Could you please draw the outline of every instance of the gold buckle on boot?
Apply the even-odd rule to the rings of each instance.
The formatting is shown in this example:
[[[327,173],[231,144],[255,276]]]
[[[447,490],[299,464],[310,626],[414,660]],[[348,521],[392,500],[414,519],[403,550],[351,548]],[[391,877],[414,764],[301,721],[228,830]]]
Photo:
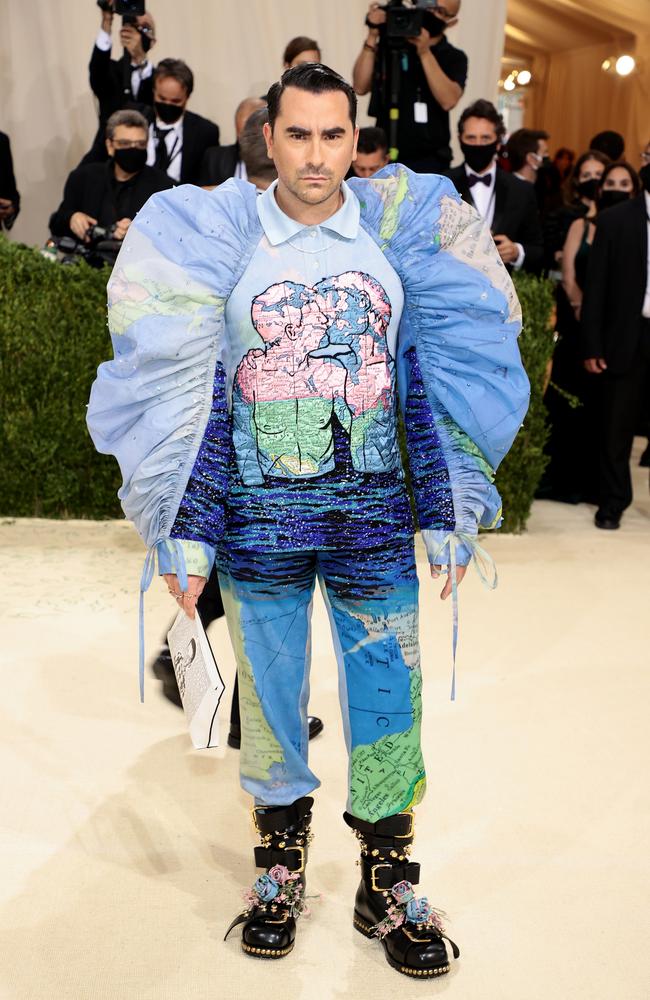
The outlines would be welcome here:
[[[380,863],[372,866],[370,871],[371,877],[371,887],[373,891],[378,892],[382,892],[386,891],[385,889],[376,885],[376,881],[375,872],[379,869],[384,868],[388,868],[390,869],[394,866],[389,863]]]
[[[290,873],[302,873],[305,869],[305,849],[302,845],[297,845],[292,847],[288,847],[284,849],[287,852],[298,852],[300,857],[300,868],[289,868]]]
[[[413,811],[406,811],[400,815],[408,815],[410,819],[410,824],[408,832],[406,834],[400,835],[395,834],[393,839],[406,839],[410,838],[414,836],[414,815]]]

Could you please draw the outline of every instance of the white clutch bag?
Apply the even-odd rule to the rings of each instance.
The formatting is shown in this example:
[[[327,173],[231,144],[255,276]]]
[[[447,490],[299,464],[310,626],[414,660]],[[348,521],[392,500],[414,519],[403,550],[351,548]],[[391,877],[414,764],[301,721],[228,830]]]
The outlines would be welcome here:
[[[175,673],[192,743],[195,749],[201,749],[219,746],[219,733],[217,711],[224,689],[224,685],[208,640],[197,612],[193,621],[181,610],[168,632],[168,641]]]

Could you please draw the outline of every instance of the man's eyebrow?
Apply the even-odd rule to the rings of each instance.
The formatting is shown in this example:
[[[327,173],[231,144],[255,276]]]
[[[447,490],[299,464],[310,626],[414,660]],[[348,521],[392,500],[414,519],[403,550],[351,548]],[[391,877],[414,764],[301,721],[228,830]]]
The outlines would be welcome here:
[[[295,125],[291,125],[284,130],[288,134],[309,136],[313,133],[310,129]],[[331,128],[323,129],[321,134],[325,136],[332,136],[343,135],[346,133],[346,129],[341,126],[336,126]]]

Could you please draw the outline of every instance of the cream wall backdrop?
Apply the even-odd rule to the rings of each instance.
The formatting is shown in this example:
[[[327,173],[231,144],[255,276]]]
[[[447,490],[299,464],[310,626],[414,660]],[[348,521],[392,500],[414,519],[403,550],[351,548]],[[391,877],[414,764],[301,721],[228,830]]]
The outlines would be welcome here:
[[[24,204],[10,238],[34,244],[42,243],[47,235],[47,220],[60,201],[64,180],[90,145],[96,129],[96,106],[89,88],[87,67],[101,15],[94,0],[2,0],[2,29],[0,33],[0,129],[10,135],[17,179]],[[263,93],[281,72],[281,54],[288,39],[302,33],[316,38],[321,45],[324,61],[348,78],[364,35],[365,0],[216,0],[151,0],[149,7],[156,20],[158,42],[153,52],[155,61],[168,56],[183,57],[194,69],[196,82],[190,108],[219,122],[223,144],[234,140],[233,112],[240,98]],[[506,0],[464,1],[459,25],[449,34],[452,42],[467,51],[471,65],[465,102],[481,95],[494,99],[503,45]],[[366,99],[361,101],[361,123],[365,123]],[[116,43],[113,56],[120,55]]]

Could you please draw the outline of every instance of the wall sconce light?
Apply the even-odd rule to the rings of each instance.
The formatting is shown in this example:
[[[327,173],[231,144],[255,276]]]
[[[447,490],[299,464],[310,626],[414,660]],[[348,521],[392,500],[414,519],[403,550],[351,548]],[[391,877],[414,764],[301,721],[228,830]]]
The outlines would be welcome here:
[[[601,65],[601,69],[605,72],[611,73],[615,73],[620,76],[627,76],[631,74],[636,67],[636,61],[630,54],[624,54],[618,57],[609,57],[605,59]]]

